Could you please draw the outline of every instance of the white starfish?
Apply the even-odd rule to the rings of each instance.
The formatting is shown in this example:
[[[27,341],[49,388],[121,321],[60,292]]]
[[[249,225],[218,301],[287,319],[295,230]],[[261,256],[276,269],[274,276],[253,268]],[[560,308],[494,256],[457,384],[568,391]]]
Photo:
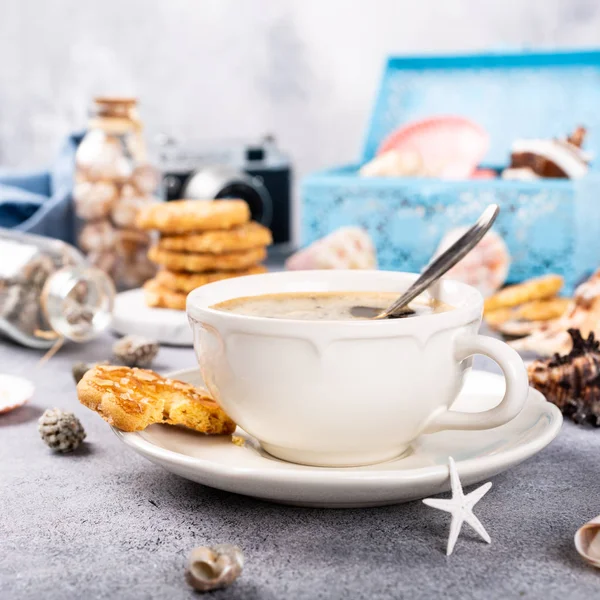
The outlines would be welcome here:
[[[434,508],[451,513],[452,517],[447,548],[447,556],[452,553],[463,523],[465,521],[489,544],[492,540],[477,517],[473,514],[473,508],[478,501],[487,493],[492,486],[491,482],[486,483],[465,496],[453,458],[449,456],[449,466],[452,494],[452,499],[436,499],[432,498],[422,499],[425,504]]]

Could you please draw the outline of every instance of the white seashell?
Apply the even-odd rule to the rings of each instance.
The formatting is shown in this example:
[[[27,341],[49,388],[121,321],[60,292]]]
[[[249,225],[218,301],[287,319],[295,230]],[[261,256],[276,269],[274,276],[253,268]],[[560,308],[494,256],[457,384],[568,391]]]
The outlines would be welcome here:
[[[0,374],[0,414],[8,412],[24,404],[32,398],[34,391],[34,386],[32,382],[23,378],[6,374]]]
[[[133,171],[133,165],[131,159],[126,156],[125,149],[117,136],[107,135],[99,130],[92,130],[84,138],[78,148],[76,155],[77,168],[84,169],[91,179],[114,180],[122,181],[130,177]]]
[[[155,201],[154,197],[139,192],[131,185],[127,184],[123,186],[120,199],[112,205],[111,217],[116,226],[128,228],[134,227],[137,214],[140,208]]]
[[[160,183],[160,175],[157,169],[147,164],[137,166],[133,171],[132,180],[134,184],[141,193],[140,195],[150,195],[155,193]]]
[[[574,541],[577,552],[590,564],[595,567],[600,568],[600,515],[585,524],[576,532]]]
[[[87,181],[82,181],[75,184],[73,195],[75,203],[75,209],[77,216],[85,220],[93,220],[103,218],[109,214],[111,207],[118,196],[118,192],[117,188],[113,183],[106,181],[91,182]]]
[[[390,150],[377,156],[360,168],[359,175],[366,177],[388,177],[419,176],[424,175],[422,158],[418,152],[412,152],[406,151],[400,152],[396,150]]]
[[[196,590],[203,592],[226,587],[235,581],[242,572],[244,561],[243,553],[239,547],[229,544],[221,544],[211,547],[200,547],[193,549],[190,555],[188,568],[186,574],[187,583]]]
[[[79,246],[86,252],[96,252],[109,250],[115,245],[116,233],[114,228],[108,220],[101,220],[88,223],[81,231],[78,238]]]
[[[546,323],[542,321],[510,320],[503,323],[493,328],[498,332],[506,336],[518,338],[531,335],[539,331],[542,331]]]

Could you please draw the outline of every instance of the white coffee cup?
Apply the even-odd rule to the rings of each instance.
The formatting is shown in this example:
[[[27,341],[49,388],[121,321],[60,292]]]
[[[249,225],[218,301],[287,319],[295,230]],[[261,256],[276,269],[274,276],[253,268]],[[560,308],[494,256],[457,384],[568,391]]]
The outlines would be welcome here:
[[[528,394],[528,379],[522,360],[516,352],[501,341],[477,333],[481,321],[483,301],[478,291],[465,284],[447,280],[438,285],[434,296],[453,307],[450,311],[402,319],[381,321],[309,321],[247,316],[213,309],[212,305],[232,298],[274,293],[349,291],[403,292],[417,276],[413,274],[379,271],[296,271],[241,277],[201,286],[187,297],[187,312],[193,331],[195,350],[205,383],[223,409],[271,455],[291,462],[321,466],[356,466],[384,461],[400,456],[419,435],[448,429],[475,430],[494,428],[511,420],[522,410]],[[506,395],[497,407],[476,414],[450,410],[471,367],[473,354],[485,354],[500,365],[506,380]]]

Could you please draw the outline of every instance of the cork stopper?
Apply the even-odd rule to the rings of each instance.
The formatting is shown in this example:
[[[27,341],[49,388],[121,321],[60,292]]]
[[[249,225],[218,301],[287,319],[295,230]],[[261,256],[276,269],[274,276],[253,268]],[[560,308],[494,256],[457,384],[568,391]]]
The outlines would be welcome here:
[[[94,98],[94,103],[97,116],[104,117],[131,118],[138,102],[136,98],[130,97],[121,97],[102,96]]]

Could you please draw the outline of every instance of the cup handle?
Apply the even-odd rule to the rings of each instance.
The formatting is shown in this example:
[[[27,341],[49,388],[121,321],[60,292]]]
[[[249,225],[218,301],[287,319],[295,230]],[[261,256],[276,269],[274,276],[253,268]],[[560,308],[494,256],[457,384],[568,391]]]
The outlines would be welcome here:
[[[528,395],[529,383],[526,369],[520,356],[516,351],[501,341],[490,337],[479,335],[468,335],[457,338],[455,348],[455,356],[457,360],[461,361],[475,354],[482,354],[494,360],[502,369],[506,382],[506,392],[500,404],[494,408],[489,410],[475,413],[447,410],[435,416],[427,425],[423,433],[431,433],[443,430],[481,430],[495,428],[508,422],[517,416],[524,406]]]

